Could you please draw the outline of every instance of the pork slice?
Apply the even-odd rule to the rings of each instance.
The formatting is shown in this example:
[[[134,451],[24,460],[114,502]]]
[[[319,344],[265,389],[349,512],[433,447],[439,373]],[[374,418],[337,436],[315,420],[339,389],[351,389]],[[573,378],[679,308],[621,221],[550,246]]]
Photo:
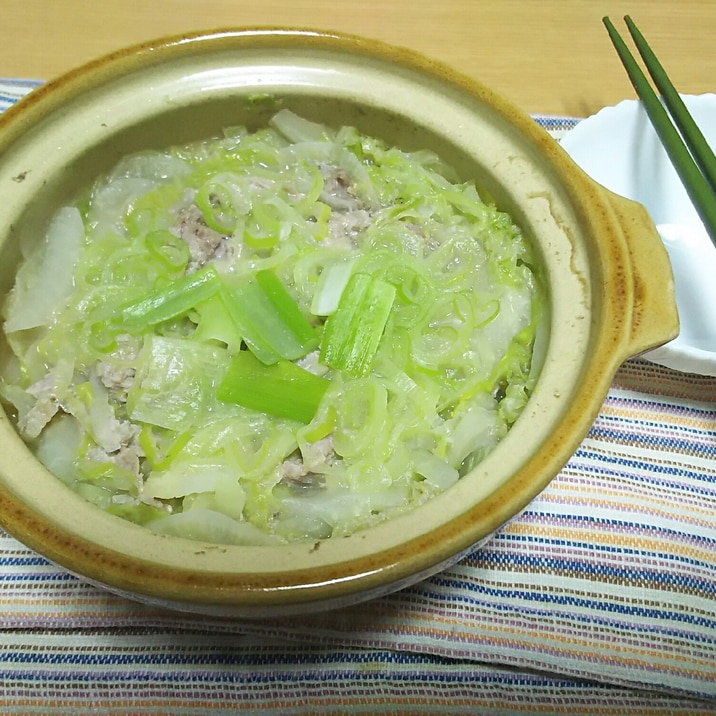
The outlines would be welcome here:
[[[134,368],[129,366],[118,366],[108,362],[99,361],[96,367],[97,374],[103,384],[117,401],[121,403],[126,403],[128,394],[133,382],[136,372]]]
[[[37,438],[44,428],[57,413],[60,407],[56,393],[56,379],[49,371],[45,376],[27,389],[27,393],[35,397],[35,403],[18,422],[18,429],[27,437],[31,439]]]
[[[343,211],[333,210],[328,221],[328,232],[322,243],[325,245],[349,249],[355,247],[358,235],[371,224],[372,216],[370,212],[362,207]]]
[[[227,257],[231,250],[227,236],[216,231],[207,225],[199,208],[194,204],[190,204],[179,211],[175,230],[178,235],[188,246],[190,255],[190,260],[185,273],[192,273],[208,263]]]
[[[324,187],[319,199],[336,211],[350,211],[363,208],[363,202],[351,191],[352,183],[352,179],[346,172],[331,164],[319,164],[318,168],[324,180]]]
[[[110,392],[111,397],[119,403],[126,403],[128,394],[133,382],[136,372],[133,364],[137,357],[142,343],[137,337],[127,334],[121,334],[116,337],[116,347],[105,361],[98,361],[95,367],[96,374],[102,383]]]
[[[313,472],[308,469],[304,463],[300,453],[294,453],[285,460],[281,465],[281,482],[293,488],[310,488],[321,487],[325,484],[325,480],[324,476]]]
[[[87,457],[97,462],[109,462],[136,476],[138,480],[143,481],[141,458],[145,457],[139,441],[140,428],[127,420],[117,420],[114,427],[119,446],[117,450],[108,451],[97,445],[87,449]]]

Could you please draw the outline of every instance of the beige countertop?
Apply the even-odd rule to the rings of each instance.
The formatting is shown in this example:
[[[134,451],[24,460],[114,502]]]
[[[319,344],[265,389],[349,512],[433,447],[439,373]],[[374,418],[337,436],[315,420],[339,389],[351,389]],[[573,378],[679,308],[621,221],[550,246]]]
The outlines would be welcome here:
[[[626,33],[621,17],[630,13],[662,60],[676,86],[684,93],[716,92],[716,2],[712,0],[538,0],[338,0],[204,0],[162,0],[153,3],[140,0],[93,2],[86,0],[0,0],[0,76],[49,79],[95,57],[130,44],[164,35],[220,27],[280,25],[349,32],[404,46],[447,63],[486,84],[528,112],[577,116],[585,116],[634,94],[600,20],[605,13]]]

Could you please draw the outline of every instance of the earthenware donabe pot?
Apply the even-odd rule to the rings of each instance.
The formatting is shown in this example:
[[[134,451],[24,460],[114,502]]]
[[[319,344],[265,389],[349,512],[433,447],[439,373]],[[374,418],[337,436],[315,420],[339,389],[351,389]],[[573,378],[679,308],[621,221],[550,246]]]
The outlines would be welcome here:
[[[357,37],[307,31],[258,29],[217,31],[154,41],[106,56],[41,87],[0,119],[0,295],[11,287],[23,242],[43,232],[53,211],[128,152],[211,136],[227,125],[264,123],[277,102],[311,119],[334,125],[349,124],[407,149],[432,147],[465,178],[473,178],[533,237],[548,281],[550,319],[540,380],[521,418],[487,459],[446,492],[412,512],[346,538],[279,547],[217,546],[154,534],[86,503],[40,465],[19,437],[5,413],[0,414],[0,524],[20,541],[75,574],[132,598],[181,610],[232,616],[270,616],[339,607],[409,585],[449,565],[525,507],[559,471],[586,435],[621,361],[673,338],[678,330],[669,260],[643,207],[612,195],[587,177],[534,121],[482,85],[422,56]]]

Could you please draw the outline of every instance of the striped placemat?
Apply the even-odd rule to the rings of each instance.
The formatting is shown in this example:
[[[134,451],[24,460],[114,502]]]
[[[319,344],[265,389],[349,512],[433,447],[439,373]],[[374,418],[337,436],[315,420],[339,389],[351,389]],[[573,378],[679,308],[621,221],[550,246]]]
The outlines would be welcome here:
[[[0,78],[0,112],[4,111],[42,83],[41,81],[20,79],[4,78]]]
[[[0,711],[8,713],[90,712],[139,713],[202,713],[243,710],[276,713],[554,713],[643,714],[716,713],[716,379],[678,373],[639,359],[622,366],[592,429],[563,471],[523,514],[504,526],[487,545],[450,569],[407,590],[349,609],[298,619],[237,622],[174,614],[130,602],[90,586],[52,565],[0,530]],[[7,102],[36,84],[0,80],[0,96]],[[558,137],[577,120],[539,116],[535,119]]]

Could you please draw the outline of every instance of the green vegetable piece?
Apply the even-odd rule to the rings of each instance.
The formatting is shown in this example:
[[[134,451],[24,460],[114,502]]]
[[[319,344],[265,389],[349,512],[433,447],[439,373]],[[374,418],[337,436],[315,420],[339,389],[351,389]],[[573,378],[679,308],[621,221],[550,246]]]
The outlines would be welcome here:
[[[209,265],[191,274],[184,276],[154,290],[148,295],[126,306],[121,310],[120,319],[122,326],[128,329],[147,327],[180,316],[215,294],[221,285],[219,276],[215,269]]]
[[[194,307],[198,318],[198,323],[195,331],[192,335],[192,340],[210,343],[216,341],[226,344],[228,351],[233,354],[240,350],[243,338],[231,317],[219,292]]]
[[[256,280],[276,312],[297,339],[303,344],[312,348],[318,347],[318,340],[314,328],[305,317],[297,304],[275,273],[269,270],[261,270],[256,273]],[[291,356],[283,356],[289,358]]]
[[[263,337],[262,327],[258,317],[261,307],[261,292],[256,290],[257,284],[252,283],[233,288],[223,287],[219,294],[226,310],[238,333],[250,351],[263,363],[269,365],[279,360],[280,356],[267,339]]]
[[[244,228],[243,241],[249,246],[254,249],[261,250],[266,250],[274,248],[278,244],[281,228],[280,223],[280,219],[275,208],[268,204],[262,203],[257,203],[253,208]]]
[[[210,180],[199,189],[195,197],[195,203],[202,213],[205,223],[213,230],[224,235],[232,234],[237,224],[238,217],[234,208],[231,194],[227,187],[218,182]]]
[[[242,351],[231,359],[228,370],[217,389],[217,398],[222,401],[239,404],[247,408],[278,417],[286,418],[307,424],[312,420],[331,381],[309,372],[289,361],[279,361],[272,365],[264,365],[250,351]]]
[[[104,509],[111,514],[121,517],[137,524],[143,525],[147,523],[167,516],[167,510],[160,507],[151,506],[143,503],[134,503],[130,502],[126,503],[109,501]]]
[[[320,360],[323,364],[335,369],[344,371],[357,377],[364,376],[369,372],[375,357],[396,296],[396,288],[389,283],[364,273],[357,273],[351,276],[339,301],[336,311],[327,319],[320,349]]]
[[[190,430],[181,433],[161,428],[148,423],[142,425],[138,440],[147,461],[152,470],[163,470],[168,467],[176,456],[189,441],[194,433]]]
[[[301,312],[299,307],[272,271],[258,271],[255,280],[221,292],[221,296],[232,319],[236,324],[248,348],[263,364],[271,365],[281,359],[294,360],[305,355],[318,346],[319,340],[314,329]]]
[[[186,242],[169,231],[160,229],[151,232],[146,235],[145,240],[146,245],[151,255],[155,257],[168,267],[172,269],[184,270],[188,264],[190,259],[190,251]]]

